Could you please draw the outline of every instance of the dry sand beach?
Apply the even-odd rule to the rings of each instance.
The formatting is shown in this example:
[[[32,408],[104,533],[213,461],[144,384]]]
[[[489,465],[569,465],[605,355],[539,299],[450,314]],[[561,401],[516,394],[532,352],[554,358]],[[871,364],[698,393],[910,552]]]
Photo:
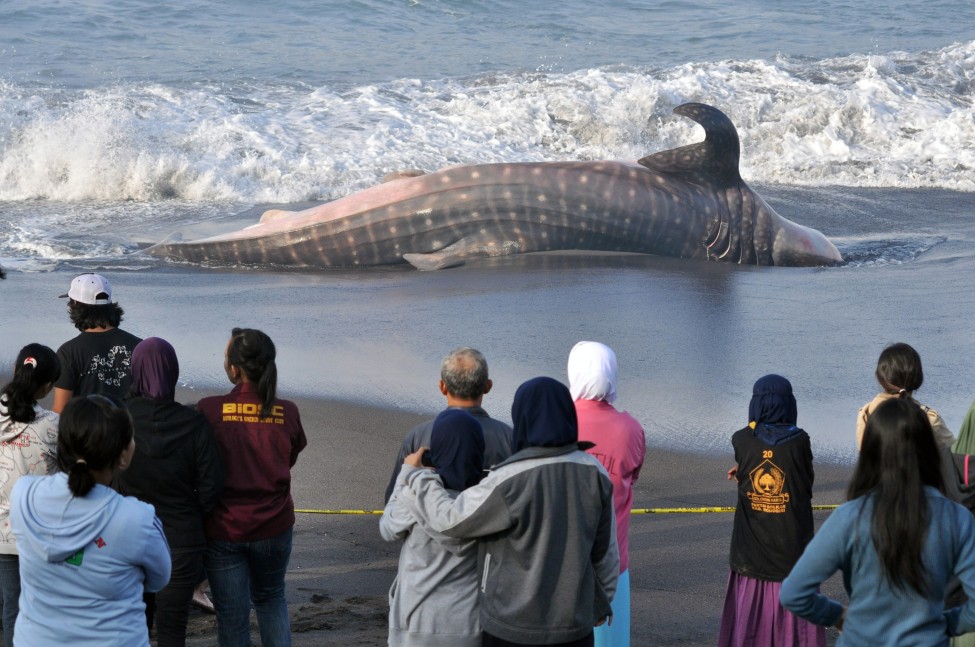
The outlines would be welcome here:
[[[295,646],[386,645],[387,593],[395,573],[400,544],[383,542],[378,533],[378,516],[298,514],[292,560],[287,582]],[[632,616],[633,645],[711,646],[716,638],[727,573],[727,557],[732,521],[731,513],[702,514],[643,514],[634,519],[631,540]],[[399,444],[410,427],[427,416],[346,403],[300,399],[298,403],[306,430],[314,430],[319,442],[310,442],[293,471],[295,504],[298,509],[382,509],[382,496]],[[650,447],[635,497],[636,508],[715,506],[734,506],[735,490],[724,474],[733,461],[730,446],[724,455],[705,456]],[[850,467],[818,464],[814,503],[841,503]],[[189,645],[201,646],[214,644],[215,632],[213,617],[193,612]],[[832,595],[843,595],[835,577],[826,588]],[[261,644],[255,625],[254,644]],[[819,523],[827,513],[816,512]]]

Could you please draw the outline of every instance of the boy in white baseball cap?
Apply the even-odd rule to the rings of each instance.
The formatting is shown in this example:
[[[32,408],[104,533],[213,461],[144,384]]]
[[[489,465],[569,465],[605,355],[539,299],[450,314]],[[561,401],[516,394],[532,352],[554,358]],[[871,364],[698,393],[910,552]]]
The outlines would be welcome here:
[[[62,344],[57,353],[61,362],[62,372],[54,387],[53,411],[59,413],[73,396],[83,396],[95,393],[107,395],[120,402],[127,395],[131,381],[131,352],[142,339],[118,328],[125,312],[113,299],[111,285],[105,277],[94,273],[85,273],[74,278],[67,293],[59,296],[68,299],[68,310],[71,321],[80,332],[76,337]]]

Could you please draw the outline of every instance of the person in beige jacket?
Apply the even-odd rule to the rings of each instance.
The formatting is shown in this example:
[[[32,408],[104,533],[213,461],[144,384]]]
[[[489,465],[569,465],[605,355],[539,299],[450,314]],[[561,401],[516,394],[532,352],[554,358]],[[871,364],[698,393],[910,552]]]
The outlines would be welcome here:
[[[931,425],[937,445],[950,449],[955,437],[937,411],[914,400],[913,394],[923,384],[923,372],[920,356],[914,348],[905,343],[895,343],[886,347],[879,357],[875,375],[883,391],[859,410],[856,434],[857,450],[861,445],[867,420],[871,413],[884,401],[893,398],[906,398],[915,402],[927,416]]]

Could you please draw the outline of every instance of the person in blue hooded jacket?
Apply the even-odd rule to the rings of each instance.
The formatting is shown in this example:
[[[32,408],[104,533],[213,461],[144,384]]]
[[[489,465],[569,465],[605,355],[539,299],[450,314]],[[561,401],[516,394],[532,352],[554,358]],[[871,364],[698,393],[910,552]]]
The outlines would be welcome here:
[[[142,592],[156,592],[165,586],[170,577],[171,559],[163,528],[151,505],[119,494],[109,486],[114,476],[128,467],[135,450],[133,426],[128,412],[102,394],[72,399],[61,413],[58,443],[59,474],[41,477],[23,476],[12,491],[10,522],[20,553],[21,594],[20,611],[13,638],[16,646],[67,645],[74,647],[150,647]]]

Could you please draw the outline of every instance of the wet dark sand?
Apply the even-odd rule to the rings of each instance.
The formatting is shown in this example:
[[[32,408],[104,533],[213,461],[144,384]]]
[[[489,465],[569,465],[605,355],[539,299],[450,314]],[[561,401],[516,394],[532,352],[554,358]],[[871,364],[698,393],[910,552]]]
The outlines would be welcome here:
[[[378,515],[298,514],[293,555],[287,583],[295,646],[386,645],[387,593],[396,571],[399,544],[383,542],[378,531]],[[700,514],[642,514],[633,519],[631,534],[632,645],[713,645],[716,637],[727,575],[727,556],[732,524],[732,513]],[[427,416],[331,401],[297,400],[310,441],[294,470],[294,500],[298,509],[381,509],[383,493],[399,443],[410,427]],[[733,461],[729,442],[727,453],[710,456],[650,448],[635,497],[635,508],[715,506],[734,506],[735,488],[724,476]],[[818,464],[815,503],[841,503],[850,467]],[[215,628],[212,617],[194,611],[188,645],[213,645]],[[831,595],[843,595],[836,577],[825,588]],[[818,523],[829,513],[816,512]],[[254,644],[261,644],[255,624]]]

